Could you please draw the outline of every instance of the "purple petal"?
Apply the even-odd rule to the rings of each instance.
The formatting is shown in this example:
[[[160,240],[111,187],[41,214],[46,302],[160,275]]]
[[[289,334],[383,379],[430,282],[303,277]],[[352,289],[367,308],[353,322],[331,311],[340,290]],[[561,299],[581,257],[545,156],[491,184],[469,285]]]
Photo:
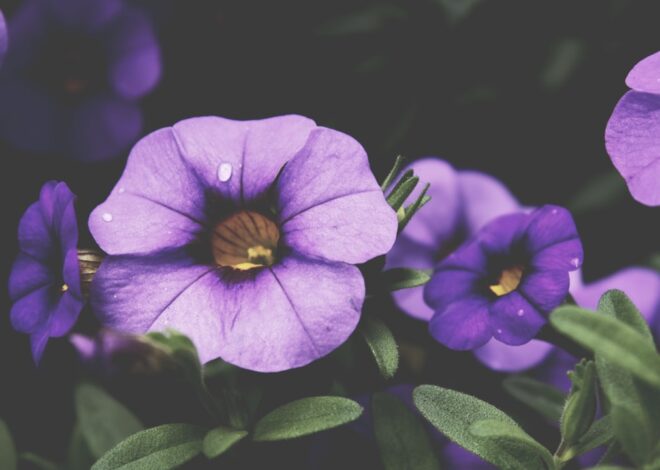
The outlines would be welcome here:
[[[553,270],[547,270],[543,271],[534,271],[524,274],[519,289],[523,296],[542,313],[549,312],[561,304],[565,299],[568,293],[569,285],[569,277],[567,271]]]
[[[106,160],[117,156],[138,138],[142,129],[142,113],[137,103],[122,100],[116,97],[104,96],[99,96],[91,99],[80,106],[74,111],[71,122],[71,131],[69,137],[69,147],[72,153],[72,157],[81,161],[94,162]]]
[[[302,116],[290,115],[252,121],[236,121],[218,117],[203,117],[184,120],[174,125],[174,131],[183,156],[207,188],[213,189],[225,199],[240,205],[257,200],[262,197],[271,186],[283,165],[292,158],[304,145],[310,132],[317,126],[313,121]]]
[[[55,282],[54,274],[49,266],[24,253],[19,253],[12,267],[9,279],[9,296],[14,301],[42,287],[54,284]]]
[[[525,234],[527,247],[530,253],[534,253],[557,244],[578,238],[577,228],[569,211],[559,206],[546,205],[537,209],[531,214],[528,226]],[[569,260],[570,270],[578,269],[583,257],[579,255],[580,261],[577,266]]]
[[[40,363],[42,357],[49,338],[48,333],[43,330],[35,333],[31,335],[30,339],[31,349],[34,360],[37,365]]]
[[[57,301],[57,305],[50,314],[46,331],[50,337],[58,337],[67,334],[73,327],[82,309],[84,302],[78,297],[67,291],[60,295]]]
[[[643,59],[634,66],[626,78],[626,85],[635,91],[656,94],[660,94],[660,52],[657,52]]]
[[[497,254],[508,253],[515,241],[521,237],[530,221],[530,215],[525,213],[519,212],[498,217],[487,224],[475,235],[475,239],[480,246],[484,248],[487,253]]]
[[[608,277],[587,285],[571,288],[571,292],[577,303],[582,307],[596,310],[600,297],[607,291],[613,289],[622,290],[638,308],[649,324],[653,324],[654,320],[660,317],[660,274],[651,269],[631,267],[620,271]]]
[[[572,383],[568,377],[567,373],[573,369],[578,361],[577,359],[559,348],[553,347],[551,353],[541,365],[533,371],[532,376],[538,379],[554,386],[565,393],[569,392]]]
[[[616,106],[606,128],[605,137],[607,151],[615,167],[624,178],[632,195],[638,202],[651,206],[660,205],[660,144],[660,96],[632,91],[623,96]]]
[[[476,238],[466,242],[444,259],[436,269],[443,270],[460,270],[469,271],[483,276],[487,274],[488,264],[488,259],[487,254],[480,243]]]
[[[10,315],[12,326],[18,331],[25,333],[33,333],[44,325],[55,307],[51,298],[53,293],[53,288],[49,284],[32,291],[31,292],[15,301],[11,308]]]
[[[471,271],[451,269],[442,269],[435,272],[430,280],[424,287],[424,299],[426,303],[437,311],[446,309],[452,303],[463,298],[469,297],[479,291],[479,284],[480,278],[478,274]]]
[[[134,100],[143,96],[151,91],[159,81],[161,74],[161,63],[160,50],[153,27],[148,17],[139,9],[127,7],[112,25],[107,38],[108,45],[110,82],[115,92],[120,96],[129,100]]]
[[[405,235],[400,235],[393,247],[387,255],[385,268],[388,269],[399,267],[406,267],[420,269],[429,269],[433,267],[434,254],[432,250],[407,238]],[[428,321],[432,317],[434,310],[429,307],[424,301],[424,286],[398,290],[392,293],[394,300],[398,307],[408,314],[416,318]]]
[[[494,338],[509,345],[518,346],[529,342],[546,322],[545,318],[519,293],[515,291],[498,298],[493,302],[490,308],[491,318],[491,324],[494,330]]]
[[[462,212],[468,233],[473,234],[494,218],[510,213],[519,211],[521,208],[518,202],[506,187],[492,176],[474,171],[461,171],[457,173],[462,203]]]
[[[460,209],[461,203],[457,174],[451,165],[439,158],[424,158],[414,162],[403,170],[402,174],[411,168],[420,179],[418,185],[406,201],[405,205],[411,204],[418,198],[426,184],[431,184],[426,194],[432,198],[411,220],[403,231],[404,235],[420,244],[433,248],[438,251],[442,250],[444,245],[453,241],[461,227]]]
[[[45,220],[40,202],[36,202],[29,206],[19,221],[18,232],[18,237],[19,247],[21,251],[46,264],[52,258],[55,248],[52,243],[49,221]]]
[[[573,271],[577,269],[581,266],[584,255],[581,240],[574,238],[545,248],[534,254],[530,265],[538,269],[560,270]]]
[[[3,13],[0,10],[0,64],[1,66],[3,61],[7,50],[8,42],[7,27]]]
[[[442,449],[443,460],[449,469],[489,470],[496,470],[496,467],[485,461],[475,454],[452,442],[450,442]]]
[[[305,146],[285,167],[278,181],[279,211],[285,243],[295,250],[307,256],[350,263],[361,263],[389,251],[395,241],[398,224],[396,214],[387,203],[381,190],[370,169],[366,154],[360,144],[348,135],[328,129],[319,129],[312,132]]]
[[[485,344],[492,336],[492,328],[490,323],[488,303],[485,299],[478,297],[472,297],[460,300],[450,304],[445,310],[437,310],[429,325],[429,331],[435,339],[449,348],[457,350],[469,350],[477,348]]]
[[[478,360],[491,369],[501,372],[521,372],[536,366],[543,362],[555,347],[540,340],[532,340],[522,345],[516,346],[505,344],[493,338],[483,346],[475,350],[474,353]]]
[[[91,213],[89,220],[90,231],[101,248],[109,254],[139,253],[183,246],[191,242],[205,226],[204,189],[182,158],[172,128],[158,130],[139,141],[132,150],[123,174],[108,198]]]

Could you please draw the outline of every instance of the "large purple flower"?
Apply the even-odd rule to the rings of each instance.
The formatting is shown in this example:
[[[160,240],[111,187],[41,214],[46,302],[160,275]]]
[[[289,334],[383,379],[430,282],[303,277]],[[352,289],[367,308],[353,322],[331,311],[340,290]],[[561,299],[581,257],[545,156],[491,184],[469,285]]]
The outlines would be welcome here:
[[[624,178],[632,195],[637,201],[650,206],[660,206],[660,52],[656,52],[635,65],[626,78],[626,84],[632,89],[623,96],[616,106],[606,128],[605,137],[607,150],[615,167]]]
[[[18,234],[20,252],[14,263],[9,279],[9,294],[13,304],[10,314],[13,327],[17,330],[30,335],[32,350],[35,361],[39,362],[49,337],[62,336],[69,332],[76,320],[83,306],[77,252],[78,231],[74,207],[74,196],[64,182],[49,181],[43,186],[39,200],[28,208],[19,223]]]
[[[504,185],[489,175],[472,171],[456,171],[449,163],[437,158],[424,158],[413,163],[403,171],[413,169],[424,183],[430,183],[428,194],[432,198],[414,217],[399,236],[393,248],[387,255],[387,268],[406,267],[421,269],[431,269],[493,218],[520,210],[519,204]],[[429,320],[433,315],[434,310],[425,303],[423,297],[423,287],[417,287],[393,292],[394,300],[401,309],[409,315],[424,320]],[[409,198],[409,204],[418,197],[423,185],[421,184]]]
[[[95,276],[91,291],[93,307],[103,323],[118,330],[138,333],[173,328],[189,336],[196,344],[203,362],[219,357],[235,365],[258,371],[277,371],[302,366],[331,352],[351,334],[359,319],[365,293],[364,279],[356,265],[389,251],[397,232],[397,220],[371,172],[364,149],[349,135],[316,126],[313,121],[297,115],[254,121],[234,121],[217,117],[192,118],[155,132],[140,141],[132,151],[123,175],[107,200],[93,211],[88,224],[98,244],[110,255]]]
[[[424,288],[424,299],[435,311],[429,325],[430,332],[438,341],[453,349],[464,350],[474,349],[487,343],[492,337],[506,344],[519,345],[530,341],[546,321],[545,315],[565,299],[569,288],[569,272],[579,268],[583,259],[582,247],[571,214],[561,207],[546,205],[530,213],[518,213],[501,216],[487,224],[470,240],[439,264],[431,280]]]
[[[570,292],[578,305],[584,308],[595,309],[601,296],[610,289],[618,289],[624,291],[638,308],[654,331],[656,336],[660,338],[660,274],[648,268],[632,267],[620,271],[610,276],[590,284],[584,284],[578,271],[571,274],[571,283]],[[477,358],[483,363],[492,369],[504,372],[521,372],[538,366],[542,369],[539,373],[550,382],[562,389],[567,389],[570,385],[565,373],[575,364],[576,359],[546,342],[535,340],[520,346],[509,346],[493,339],[485,345],[474,351]]]
[[[152,90],[159,80],[161,67],[159,47],[150,20],[142,11],[121,0],[25,0],[8,21],[11,46],[0,77],[0,136],[23,150],[39,153],[60,153],[82,160],[100,160],[112,157],[135,141],[141,131],[142,117],[137,100]]]

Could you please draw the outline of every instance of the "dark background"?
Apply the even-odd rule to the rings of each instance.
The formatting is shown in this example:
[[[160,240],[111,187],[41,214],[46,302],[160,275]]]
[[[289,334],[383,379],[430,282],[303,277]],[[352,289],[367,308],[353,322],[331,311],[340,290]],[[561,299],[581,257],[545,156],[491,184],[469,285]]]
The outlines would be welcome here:
[[[144,0],[158,24],[164,63],[163,79],[157,89],[143,100],[145,133],[191,116],[218,115],[236,119],[252,119],[290,113],[302,114],[356,137],[368,150],[375,173],[382,179],[398,152],[411,158],[438,155],[460,168],[477,169],[497,176],[526,205],[553,203],[575,206],[575,197],[601,175],[610,183],[595,203],[574,212],[585,247],[585,278],[595,279],[631,264],[647,264],[660,236],[659,211],[634,202],[613,169],[604,147],[603,132],[613,107],[626,90],[625,75],[638,60],[660,49],[659,9],[656,2],[627,0],[406,0],[383,2],[357,0],[327,1],[258,1]],[[8,321],[9,301],[3,288],[0,322],[0,415],[8,422],[20,449],[62,461],[73,417],[71,389],[82,372],[65,340],[52,341],[40,370],[32,364],[27,337],[13,332]],[[3,213],[2,282],[4,286],[16,249],[15,234],[19,218],[47,179],[66,180],[77,196],[82,246],[90,242],[85,223],[88,212],[106,196],[122,170],[127,151],[111,163],[92,165],[74,163],[62,155],[28,155],[0,142]],[[391,321],[403,338],[422,338],[430,354],[423,374],[415,379],[472,392],[517,414],[524,411],[500,392],[501,376],[480,368],[469,353],[451,353],[428,341],[423,325],[403,317],[386,302]],[[149,425],[200,412],[185,406],[186,390],[157,380],[127,379],[109,384],[118,396],[128,402]],[[336,365],[330,358],[303,370],[267,377],[246,377],[277,397],[326,392]],[[259,448],[258,453],[275,465],[302,466],[309,439]],[[368,374],[350,372],[352,392],[382,386],[365,351],[361,351]],[[533,420],[529,426],[548,444],[557,438],[552,430]],[[0,5],[9,17],[17,1],[0,1]],[[412,375],[404,369],[396,379],[403,382]]]

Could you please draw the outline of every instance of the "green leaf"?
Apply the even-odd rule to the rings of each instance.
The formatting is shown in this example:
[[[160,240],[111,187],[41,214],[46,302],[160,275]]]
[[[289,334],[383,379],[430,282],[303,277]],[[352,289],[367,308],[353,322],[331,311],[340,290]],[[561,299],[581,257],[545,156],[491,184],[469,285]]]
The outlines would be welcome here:
[[[142,424],[130,411],[103,390],[91,384],[81,384],[76,388],[75,399],[76,411],[81,432],[93,457],[98,458],[125,438],[143,429]]]
[[[613,427],[616,433],[617,440],[626,454],[637,464],[641,465],[647,461],[651,454],[655,441],[649,424],[643,415],[641,410],[633,406],[630,406],[624,403],[617,403],[610,412]]]
[[[359,330],[365,339],[373,355],[382,376],[386,379],[391,379],[395,374],[398,368],[399,358],[398,346],[389,328],[380,320],[372,316],[365,316],[363,320],[360,324]]]
[[[202,441],[206,433],[205,429],[199,426],[190,424],[167,424],[142,431],[129,437],[108,452],[92,466],[92,470],[165,470],[174,469],[197,456],[202,452]]]
[[[427,183],[422,192],[416,200],[411,204],[405,208],[401,207],[397,212],[398,222],[398,232],[401,233],[412,218],[425,204],[431,200],[431,197],[426,195],[427,192],[431,185]]]
[[[67,461],[67,470],[88,470],[95,461],[96,459],[92,454],[84,438],[79,423],[76,423],[74,427],[69,445]]]
[[[59,470],[59,466],[56,464],[33,453],[21,453],[20,458],[21,462],[29,463],[29,468],[36,470]]]
[[[431,278],[433,271],[432,269],[424,270],[405,268],[395,268],[382,272],[382,280],[388,291],[392,291],[420,286],[426,284]]]
[[[17,457],[16,450],[12,436],[5,422],[0,418],[0,469],[15,470],[17,467]]]
[[[530,436],[517,425],[492,419],[478,420],[469,427],[469,431],[473,436],[487,440],[492,442],[494,448],[504,449],[508,449],[511,454],[516,455],[535,455],[538,463],[545,462],[546,468],[554,468],[553,458],[549,451]],[[509,456],[505,456],[500,463],[495,464],[499,466],[505,467],[509,459]]]
[[[572,383],[570,392],[566,401],[560,421],[560,428],[562,437],[565,443],[569,445],[575,444],[590,428],[594,420],[596,413],[597,402],[596,397],[596,371],[594,361],[582,359],[568,375]]]
[[[372,405],[374,432],[384,466],[386,470],[432,470],[440,468],[428,436],[419,418],[414,414],[399,400],[391,395],[381,392],[373,395]]]
[[[654,343],[653,336],[646,321],[637,308],[627,296],[625,293],[619,290],[609,290],[602,295],[599,301],[598,310],[603,313],[616,318],[634,329],[646,338],[647,342],[650,346],[654,347]]]
[[[247,431],[239,430],[223,426],[218,426],[207,433],[203,441],[203,452],[206,457],[212,459],[224,453],[235,444],[244,438],[248,434]]]
[[[502,411],[493,406],[474,397],[455,391],[431,385],[421,385],[414,390],[413,396],[414,402],[419,411],[430,423],[451,440],[487,461],[504,468],[526,470],[532,468],[539,468],[538,453],[521,452],[521,448],[513,448],[508,444],[503,446],[495,445],[492,440],[473,435],[469,430],[474,423],[484,420],[494,420],[507,426],[518,427],[517,423]]]
[[[558,422],[561,416],[566,397],[562,392],[555,388],[542,382],[523,376],[509,376],[503,382],[504,388],[514,397],[536,411],[549,420],[554,423]]]
[[[573,214],[581,214],[605,208],[609,206],[621,198],[628,195],[627,187],[623,178],[615,170],[608,173],[599,175],[590,181],[577,193],[568,206]]]
[[[653,347],[649,346],[646,337],[638,332],[633,328],[622,322],[606,315],[592,312],[573,306],[562,306],[554,311],[550,317],[551,324],[561,333],[606,359],[630,372],[640,379],[660,389],[660,357]]]
[[[596,448],[610,443],[614,438],[610,417],[606,416],[593,423],[589,429],[575,445],[570,448],[571,457],[566,460],[585,453]]]
[[[414,190],[419,181],[419,177],[413,176],[412,170],[408,170],[401,178],[387,197],[387,201],[395,211],[399,210],[410,195]]]
[[[362,414],[363,409],[358,403],[342,397],[320,396],[300,399],[277,408],[259,420],[255,426],[253,438],[256,441],[275,441],[295,438],[315,433],[340,426],[355,420]]]
[[[398,175],[406,160],[405,156],[397,155],[394,164],[392,168],[386,177],[383,181],[380,188],[384,191],[390,186],[396,177]]]

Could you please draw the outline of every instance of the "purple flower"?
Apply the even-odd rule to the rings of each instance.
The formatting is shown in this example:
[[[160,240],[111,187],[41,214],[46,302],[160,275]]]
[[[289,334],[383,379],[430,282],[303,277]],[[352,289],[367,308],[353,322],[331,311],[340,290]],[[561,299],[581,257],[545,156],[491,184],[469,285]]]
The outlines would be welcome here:
[[[660,205],[660,134],[660,52],[656,52],[635,65],[626,78],[626,83],[632,90],[627,92],[617,104],[607,125],[605,133],[606,148],[615,167],[624,178],[632,195],[638,202],[651,206]]]
[[[4,16],[0,9],[0,66],[2,63],[7,50],[8,44],[7,28]]]
[[[318,126],[311,120],[298,116],[287,116],[255,121],[234,121],[217,117],[192,118],[148,135],[133,148],[123,175],[106,201],[94,210],[89,219],[90,230],[102,249],[110,254],[96,274],[91,291],[92,306],[105,326],[134,333],[174,328],[193,339],[203,362],[219,357],[235,365],[257,371],[278,371],[302,366],[335,350],[352,333],[359,319],[365,294],[364,279],[356,266],[390,250],[396,236],[397,220],[370,170],[365,150],[348,135]]]
[[[506,344],[519,345],[530,341],[546,321],[545,315],[565,300],[569,287],[569,272],[579,268],[583,258],[582,246],[570,213],[561,207],[546,205],[529,214],[518,213],[502,216],[490,222],[471,239],[439,264],[430,282],[424,288],[424,300],[436,310],[428,326],[435,339],[453,349],[463,350],[474,349],[485,344],[493,337]]]
[[[414,217],[399,236],[393,248],[387,255],[387,268],[406,267],[421,269],[430,269],[478,231],[481,227],[495,217],[520,210],[520,206],[504,185],[489,175],[471,171],[457,171],[445,161],[437,158],[425,158],[414,162],[405,171],[412,168],[424,183],[430,183],[428,194],[432,198]],[[422,287],[394,291],[393,296],[397,305],[410,316],[424,320],[429,320],[435,311],[424,302]],[[423,186],[421,183],[406,203],[409,204],[417,198]]]
[[[13,327],[17,330],[30,335],[32,351],[35,362],[39,362],[49,337],[59,337],[69,332],[78,317],[83,305],[77,254],[78,231],[74,207],[74,196],[64,182],[49,181],[42,188],[39,200],[31,205],[21,218],[18,229],[19,254],[13,265],[9,279],[9,294],[13,304],[10,314]]]
[[[577,360],[559,349],[545,342],[533,340],[523,346],[510,346],[492,339],[487,344],[476,350],[475,354],[480,361],[492,369],[504,372],[519,372],[534,368],[539,377],[565,391],[571,387],[565,372],[572,368]],[[608,277],[590,284],[583,284],[579,271],[572,273],[570,292],[578,304],[583,308],[596,309],[600,297],[609,289],[618,289],[624,291],[638,308],[649,324],[654,328],[656,336],[660,336],[660,275],[652,269],[632,267],[620,271]]]
[[[161,69],[160,50],[150,21],[143,12],[121,0],[25,0],[9,21],[8,28],[12,43],[0,78],[0,136],[22,150],[38,153],[61,153],[85,161],[103,160],[112,157],[135,141],[141,131],[142,117],[137,100],[151,91],[159,80]]]

